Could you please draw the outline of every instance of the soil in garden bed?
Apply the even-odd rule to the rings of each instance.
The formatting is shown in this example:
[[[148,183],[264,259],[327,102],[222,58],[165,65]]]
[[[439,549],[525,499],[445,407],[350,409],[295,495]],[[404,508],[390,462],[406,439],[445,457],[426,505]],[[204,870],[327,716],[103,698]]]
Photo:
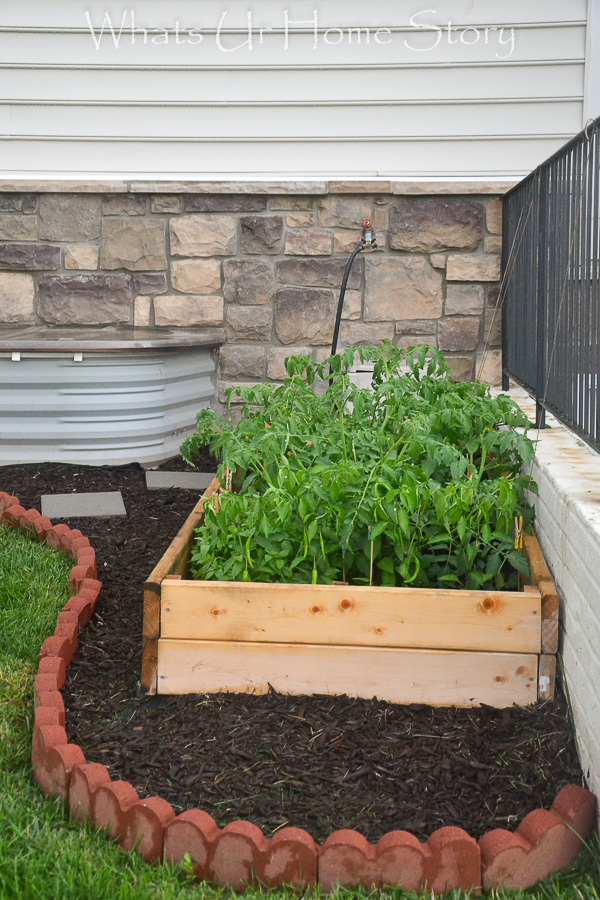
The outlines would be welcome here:
[[[0,467],[0,489],[16,494],[24,506],[39,508],[41,493],[122,490],[127,517],[71,519],[69,524],[82,530],[96,550],[103,588],[95,617],[84,631],[64,689],[69,740],[79,743],[89,761],[105,763],[113,776],[129,780],[143,795],[159,794],[180,810],[194,806],[207,810],[221,826],[237,818],[250,819],[270,833],[287,823],[308,829],[317,840],[339,828],[356,828],[372,841],[391,829],[408,829],[423,839],[441,825],[459,825],[476,837],[492,827],[513,827],[532,808],[550,805],[560,787],[581,777],[565,698],[528,708],[434,709],[422,706],[398,706],[377,701],[324,696],[308,697],[228,695],[137,698],[136,689],[140,673],[142,584],[198,500],[193,491],[146,491],[144,472],[136,467],[113,469],[53,464]],[[210,472],[207,458],[198,467]]]

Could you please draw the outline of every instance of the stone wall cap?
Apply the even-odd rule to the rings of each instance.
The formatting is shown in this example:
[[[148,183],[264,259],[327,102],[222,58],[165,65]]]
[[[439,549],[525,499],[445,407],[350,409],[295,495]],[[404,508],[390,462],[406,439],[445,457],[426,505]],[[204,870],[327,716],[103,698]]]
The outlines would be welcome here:
[[[391,193],[400,195],[436,195],[469,194],[492,195],[496,194],[503,195],[518,183],[521,179],[512,179],[506,180],[489,180],[485,181],[473,180],[415,181],[407,180],[391,182]]]
[[[41,193],[90,193],[199,194],[311,195],[344,194],[390,194],[417,195],[462,194],[503,195],[521,179],[491,180],[391,180],[387,178],[357,179],[350,178],[342,180],[320,180],[298,179],[274,180],[109,180],[26,180],[20,179],[0,181],[0,192]]]
[[[291,194],[319,195],[328,193],[328,182],[320,180],[298,179],[288,180],[194,180],[146,181],[130,180],[129,185],[129,190],[134,193],[201,194],[268,194],[272,195]]]
[[[135,349],[151,349],[172,350],[202,346],[208,347],[221,345],[225,340],[224,329],[220,328],[116,327],[108,328],[31,326],[14,328],[4,327],[0,328],[0,351],[16,352],[21,351],[44,352],[94,352],[125,351]]]
[[[114,193],[126,193],[129,189],[127,180],[96,180],[44,179],[11,179],[9,180],[0,180],[0,192],[37,193],[97,193],[101,194]]]

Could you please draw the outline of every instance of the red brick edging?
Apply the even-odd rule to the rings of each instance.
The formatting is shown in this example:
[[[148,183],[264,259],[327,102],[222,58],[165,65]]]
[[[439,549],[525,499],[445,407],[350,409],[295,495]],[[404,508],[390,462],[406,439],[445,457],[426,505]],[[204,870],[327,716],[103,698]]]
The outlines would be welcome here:
[[[189,853],[196,876],[240,890],[248,883],[308,885],[318,883],[325,892],[336,884],[373,886],[397,885],[407,890],[447,891],[457,887],[478,893],[496,886],[526,887],[571,863],[596,825],[596,799],[589,791],[570,783],[559,792],[550,810],[537,809],[526,815],[514,833],[501,829],[489,831],[478,842],[459,827],[441,827],[423,844],[411,833],[397,830],[386,833],[376,844],[370,844],[358,831],[336,830],[319,847],[308,832],[294,827],[283,828],[269,840],[255,824],[237,820],[220,829],[209,814],[195,808],[176,816],[170,804],[159,797],[140,798],[130,783],[111,779],[108,770],[101,764],[87,763],[81,748],[67,741],[62,691],[66,670],[77,648],[78,632],[91,619],[100,591],[94,551],[80,531],[61,524],[55,526],[37,511],[23,509],[16,498],[0,491],[0,524],[32,533],[51,546],[66,551],[76,562],[69,575],[72,595],[58,616],[55,632],[43,642],[35,688],[32,760],[34,779],[46,794],[63,798],[73,816],[107,829],[125,850],[135,849],[147,862],[179,862]]]

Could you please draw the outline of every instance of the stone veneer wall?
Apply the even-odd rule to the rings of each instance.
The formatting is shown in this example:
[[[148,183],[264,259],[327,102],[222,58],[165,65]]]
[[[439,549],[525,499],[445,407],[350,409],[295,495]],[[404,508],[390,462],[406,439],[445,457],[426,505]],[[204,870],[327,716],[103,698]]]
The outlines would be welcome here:
[[[448,357],[454,377],[498,383],[500,375],[500,316],[494,316],[500,275],[501,203],[499,196],[447,194],[420,196],[374,193],[376,182],[367,193],[254,193],[139,193],[139,188],[117,193],[101,193],[98,185],[75,191],[20,193],[17,184],[0,195],[0,321],[3,325],[102,326],[109,325],[226,326],[226,342],[220,353],[219,399],[229,384],[284,378],[283,358],[292,353],[310,351],[318,361],[328,354],[340,285],[347,258],[359,239],[361,219],[373,217],[380,247],[357,258],[347,292],[341,332],[341,344],[375,343],[386,337],[402,346],[424,341],[438,346]]]

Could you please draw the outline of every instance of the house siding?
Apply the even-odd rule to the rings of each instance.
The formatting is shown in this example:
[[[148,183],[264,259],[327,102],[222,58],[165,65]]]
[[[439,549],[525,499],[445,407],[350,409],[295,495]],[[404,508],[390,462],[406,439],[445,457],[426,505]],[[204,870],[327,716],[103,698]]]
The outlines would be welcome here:
[[[514,178],[525,174],[582,127],[586,100],[586,58],[590,43],[587,0],[506,0],[501,10],[490,0],[437,2],[435,14],[387,0],[359,6],[333,0],[317,9],[316,33],[313,2],[301,4],[290,13],[286,48],[285,3],[263,0],[252,5],[252,47],[242,46],[248,39],[247,4],[234,0],[225,8],[222,3],[150,0],[138,10],[97,1],[50,4],[39,1],[5,8],[0,15],[0,169],[6,178],[64,177],[225,178],[289,178],[342,177],[419,179]],[[123,33],[117,47],[110,35],[98,36],[106,10]],[[361,41],[347,29],[363,26]],[[202,43],[186,29],[199,27]],[[96,47],[85,13],[95,29]],[[260,26],[273,29],[260,35]]]

